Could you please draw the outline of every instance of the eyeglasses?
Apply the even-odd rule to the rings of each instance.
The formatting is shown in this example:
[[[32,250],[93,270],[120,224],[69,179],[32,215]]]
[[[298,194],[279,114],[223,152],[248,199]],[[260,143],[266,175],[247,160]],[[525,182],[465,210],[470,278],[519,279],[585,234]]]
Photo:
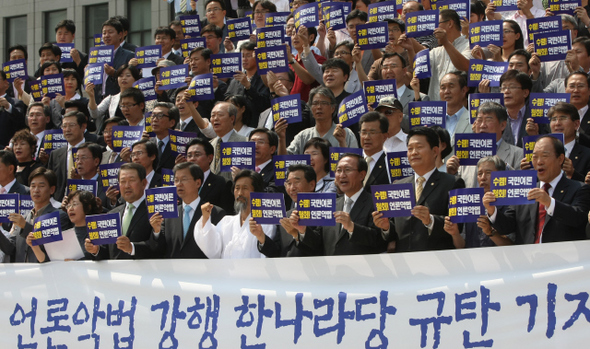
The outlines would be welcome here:
[[[576,88],[580,90],[581,89],[587,88],[588,87],[587,85],[577,84],[579,85],[571,84],[566,87],[571,90],[575,90]]]
[[[81,205],[81,203],[72,203],[70,204],[69,204],[65,206],[67,210],[68,209],[77,207]]]
[[[503,30],[503,34],[507,34],[514,33],[516,32],[513,30]]]
[[[513,91],[516,90],[520,90],[523,88],[519,86],[501,86],[500,89],[501,93],[502,92],[509,90]]]
[[[375,131],[360,131],[360,133],[361,137],[370,136],[370,137],[374,137],[376,135],[381,134],[381,132]]]
[[[260,11],[258,10],[254,12],[254,15],[263,15],[267,13],[271,13],[270,12],[269,10],[264,11]]]
[[[143,151],[139,151],[135,152],[132,152],[131,154],[131,158],[138,157],[142,156],[144,153]]]
[[[79,161],[86,161],[92,159],[92,157],[84,156],[78,156],[77,159]]]
[[[163,118],[164,117],[169,117],[169,115],[162,113],[152,113],[151,118],[152,116],[152,120],[157,119],[159,120]]]
[[[351,55],[351,53],[346,51],[336,51],[335,53],[334,51],[334,56],[350,55]]]
[[[133,104],[121,104],[119,105],[120,109],[128,109],[134,106],[137,106],[138,104],[139,103],[135,103]]]
[[[393,27],[388,30],[390,32],[401,32],[401,29],[400,28],[396,26],[397,27]]]
[[[220,8],[216,8],[218,7],[214,8],[208,9],[207,8],[206,13],[211,13],[223,10]]]
[[[343,169],[341,168],[337,168],[335,172],[336,174],[341,175],[343,173],[347,175],[347,176],[351,174],[353,172],[358,171],[358,169],[347,168]]]
[[[66,123],[62,124],[61,128],[63,129],[74,128],[79,125],[75,123],[64,124]]]
[[[552,117],[549,118],[550,122],[562,121],[566,121],[570,119],[570,116],[564,115],[560,115],[562,116]]]
[[[313,101],[312,104],[312,106],[321,106],[323,107],[331,105],[331,102],[325,101]]]
[[[191,180],[188,178],[184,178],[180,179],[178,178],[174,178],[174,184],[183,184],[188,182]]]

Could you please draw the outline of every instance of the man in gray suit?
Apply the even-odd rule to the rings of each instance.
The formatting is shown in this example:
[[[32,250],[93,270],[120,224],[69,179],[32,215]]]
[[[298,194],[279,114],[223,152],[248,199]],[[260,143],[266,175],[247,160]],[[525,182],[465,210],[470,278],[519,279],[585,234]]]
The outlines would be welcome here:
[[[482,104],[478,110],[478,115],[474,123],[475,127],[475,133],[492,133],[496,134],[497,149],[496,154],[508,165],[515,169],[520,169],[520,161],[523,156],[523,150],[503,140],[502,135],[507,124],[508,115],[505,108],[499,104],[494,102],[487,102]],[[460,166],[459,160],[454,154],[447,162],[447,172],[460,177],[464,180],[467,188],[474,188],[478,186],[477,175],[477,166]]]
[[[469,113],[465,106],[467,99],[467,93],[469,89],[467,86],[467,75],[461,72],[455,71],[444,75],[440,82],[439,96],[441,101],[446,101],[447,103],[446,128],[451,136],[451,143],[454,144],[455,134],[458,133],[472,133],[472,130],[469,117]]]
[[[217,137],[210,141],[214,149],[214,159],[212,163],[211,170],[214,174],[218,174],[223,177],[228,181],[232,180],[231,172],[220,172],[221,146],[222,142],[246,142],[247,138],[236,133],[233,128],[237,114],[237,109],[233,104],[226,102],[218,102],[212,110],[210,122],[207,127],[213,129]]]

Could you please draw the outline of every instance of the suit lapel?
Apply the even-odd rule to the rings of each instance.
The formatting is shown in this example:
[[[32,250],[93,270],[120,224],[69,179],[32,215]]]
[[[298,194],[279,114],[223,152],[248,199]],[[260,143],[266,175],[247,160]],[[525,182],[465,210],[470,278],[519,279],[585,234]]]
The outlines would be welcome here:
[[[372,185],[378,176],[384,171],[386,171],[385,160],[386,153],[384,151],[383,153],[376,162],[374,167],[370,174],[370,176],[367,182],[368,185]]]
[[[420,197],[417,203],[417,205],[423,205],[426,199],[434,189],[435,185],[434,186],[435,182],[437,182],[440,175],[439,171],[435,169],[431,176],[430,177],[427,182],[426,182]]]
[[[344,234],[345,232],[342,227],[342,223],[336,223],[336,227],[337,231],[336,230],[337,235],[336,242],[340,240]],[[343,211],[344,207],[344,203],[345,199],[344,195],[336,200],[336,211]]]

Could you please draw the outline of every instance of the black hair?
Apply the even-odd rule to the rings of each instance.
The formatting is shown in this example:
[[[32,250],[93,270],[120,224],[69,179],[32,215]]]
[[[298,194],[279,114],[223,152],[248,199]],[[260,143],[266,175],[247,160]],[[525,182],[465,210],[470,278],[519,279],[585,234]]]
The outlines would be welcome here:
[[[40,47],[38,51],[40,57],[42,53],[42,52],[46,50],[48,50],[52,51],[53,55],[57,56],[61,56],[62,52],[60,48],[56,45],[51,43],[46,43]]]
[[[140,180],[141,181],[142,181],[147,178],[146,177],[146,169],[141,165],[136,163],[131,162],[127,163],[124,163],[120,168],[119,174],[119,178],[120,178],[121,172],[124,170],[135,170],[137,173]]]
[[[7,56],[9,57],[11,52],[15,50],[19,50],[23,52],[24,54],[25,60],[28,60],[28,52],[25,46],[20,44],[15,44],[17,45],[10,46],[7,51]]]
[[[376,111],[371,111],[362,115],[359,121],[359,129],[362,128],[362,124],[366,122],[370,122],[379,121],[379,127],[381,132],[383,133],[387,133],[389,128],[389,120],[382,114]]]
[[[209,32],[214,33],[214,35],[218,38],[222,38],[223,34],[222,28],[219,27],[211,23],[209,24],[208,24],[201,29],[201,36],[205,35],[203,34]],[[217,1],[215,0],[209,0],[212,1]]]
[[[500,85],[502,85],[504,81],[514,80],[521,85],[521,89],[531,91],[532,89],[532,81],[528,74],[513,69],[507,71],[503,74],[500,79]]]
[[[115,73],[115,77],[118,78],[125,70],[129,70],[133,77],[135,81],[141,79],[141,72],[136,66],[130,65],[126,63],[119,67]]]
[[[179,123],[180,119],[180,115],[179,110],[173,103],[167,102],[157,102],[153,107],[152,112],[156,107],[167,108],[168,110],[168,116],[170,120],[174,120],[175,122],[174,126],[171,128],[174,129]]]
[[[315,172],[312,166],[304,164],[294,164],[289,166],[286,175],[287,179],[291,172],[302,171],[303,171],[305,180],[309,183],[313,181],[313,182],[317,182],[317,177]]]
[[[145,103],[145,97],[142,91],[136,88],[131,87],[125,90],[120,93],[120,100],[124,99],[122,98],[130,97],[134,99],[134,102],[138,104]]]
[[[548,110],[547,117],[551,118],[555,112],[560,112],[569,115],[572,121],[576,121],[580,120],[580,116],[578,111],[576,107],[573,105],[569,103],[563,102],[558,102]]]
[[[429,128],[435,131],[437,131],[436,132],[440,141],[438,144],[443,143],[447,146],[441,152],[441,158],[443,159],[447,157],[448,155],[452,153],[453,146],[449,132],[445,129],[438,125],[434,125]],[[441,147],[439,146],[439,148],[443,148]]]
[[[324,168],[325,171],[328,172],[330,171],[330,150],[329,152],[330,143],[324,139],[320,137],[313,137],[306,142],[304,146],[304,151],[311,147],[313,147],[320,150],[323,156],[326,161]]]
[[[62,73],[62,68],[60,63],[56,61],[48,61],[44,62],[39,71],[40,71],[42,77],[44,74],[44,70],[49,67],[53,65],[55,65],[57,68],[59,73]]]
[[[254,192],[264,192],[264,182],[262,177],[259,173],[252,170],[247,169],[243,169],[237,173],[233,182],[232,191],[235,191],[235,186],[238,180],[242,178],[251,178],[251,183],[254,189]]]
[[[57,177],[55,173],[51,170],[44,167],[39,167],[34,170],[33,170],[29,176],[28,180],[29,186],[30,186],[33,179],[40,176],[44,177],[47,181],[50,187],[56,187],[57,183]]]
[[[176,38],[176,32],[172,29],[169,27],[159,26],[155,31],[154,38],[158,35],[165,35],[169,36],[172,40],[175,40]]]
[[[91,142],[86,142],[84,143],[78,147],[78,150],[83,149],[87,149],[91,152],[93,159],[102,159],[102,155],[103,151],[101,146],[95,143]]]
[[[361,11],[357,9],[353,9],[346,17],[346,23],[348,24],[349,21],[358,18],[363,22],[367,22],[368,18],[368,14],[365,12]]]
[[[121,33],[124,31],[125,31],[123,26],[121,22],[118,20],[114,18],[111,18],[104,22],[103,21],[102,28],[103,28],[106,26],[110,26],[114,28],[117,32],[117,33]]]
[[[156,144],[150,140],[148,139],[141,139],[133,144],[131,147],[132,151],[136,146],[144,144],[143,145],[145,146],[148,157],[155,156],[154,161],[153,159],[152,166],[155,168],[158,163],[159,160],[158,155],[158,148]]]
[[[13,166],[13,174],[15,174],[17,169],[18,163],[18,162],[13,152],[6,150],[0,150],[0,161],[7,167],[11,165]]]
[[[346,157],[351,157],[357,159],[358,168],[358,172],[362,172],[363,171],[367,172],[368,170],[368,165],[365,159],[361,155],[354,153],[344,153],[340,158],[339,162]]]
[[[76,28],[75,24],[73,20],[65,19],[61,21],[55,26],[55,30],[56,34],[57,32],[60,28],[64,28],[68,31],[73,34],[75,34],[76,30]]]
[[[423,126],[418,126],[420,127],[411,128],[408,133],[407,138],[407,144],[410,140],[413,136],[425,136],[428,143],[431,149],[439,146],[439,137],[436,131],[431,128]]]
[[[327,60],[322,64],[322,72],[325,72],[326,69],[340,69],[343,71],[343,75],[347,76],[347,81],[350,76],[350,67],[344,60],[337,58],[331,58]]]
[[[448,9],[444,9],[439,12],[440,16],[443,21],[452,21],[454,25],[456,30],[461,31],[461,20],[459,16],[455,10]]]
[[[190,173],[194,180],[200,179],[201,181],[201,185],[202,185],[204,178],[204,174],[201,168],[197,165],[191,162],[184,162],[182,163],[176,164],[173,169],[173,171],[176,177],[176,175],[177,171],[181,170],[186,169],[188,168]]]
[[[243,95],[231,95],[225,100],[231,103],[238,108],[245,107],[244,114],[243,112],[242,118],[242,122],[244,125],[248,125],[252,117],[252,113],[249,106],[247,98]]]
[[[200,145],[204,148],[206,156],[207,155],[214,155],[214,149],[210,142],[202,138],[198,137],[193,139],[188,143],[186,147],[187,151],[192,146],[196,145]]]
[[[207,4],[213,3],[211,2],[216,2],[220,5],[221,9],[225,11],[226,9],[226,7],[224,1],[220,0],[207,0],[206,5],[205,3],[205,7],[209,5]]]
[[[257,128],[250,132],[250,134],[247,140],[251,140],[252,136],[257,133],[263,133],[267,136],[269,144],[270,147],[274,146],[276,150],[277,148],[278,150],[278,145],[279,141],[278,136],[274,131],[269,130],[265,128]]]
[[[87,118],[85,114],[79,111],[73,111],[66,113],[63,118],[65,119],[67,117],[75,117],[76,119],[76,121],[79,126],[86,125],[87,125]]]

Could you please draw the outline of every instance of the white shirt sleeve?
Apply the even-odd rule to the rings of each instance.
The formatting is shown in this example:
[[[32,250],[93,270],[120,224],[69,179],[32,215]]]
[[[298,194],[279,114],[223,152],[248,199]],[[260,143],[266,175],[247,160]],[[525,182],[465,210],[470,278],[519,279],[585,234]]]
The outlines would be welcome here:
[[[223,247],[224,245],[221,231],[218,229],[223,227],[223,219],[218,223],[218,227],[213,225],[210,218],[204,223],[202,216],[195,225],[194,232],[194,239],[198,246],[209,259],[218,259],[222,257]]]

